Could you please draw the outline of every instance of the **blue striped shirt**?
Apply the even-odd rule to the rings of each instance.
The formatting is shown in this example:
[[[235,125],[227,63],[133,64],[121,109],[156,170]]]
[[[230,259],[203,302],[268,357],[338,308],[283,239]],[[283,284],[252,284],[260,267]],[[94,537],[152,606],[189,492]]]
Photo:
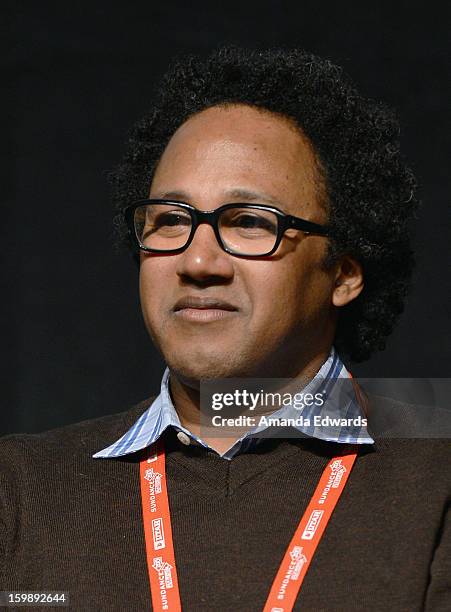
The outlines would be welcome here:
[[[320,386],[325,395],[325,400],[322,406],[315,404],[304,406],[301,413],[305,424],[296,427],[302,434],[325,441],[344,443],[371,444],[375,441],[370,436],[365,425],[360,423],[364,414],[354,394],[343,395],[336,380],[351,377],[333,346],[330,354],[316,375],[302,391],[313,393]],[[209,445],[182,425],[170,396],[169,387],[169,371],[167,367],[162,378],[160,394],[125,434],[106,448],[93,455],[94,458],[115,458],[139,451],[156,442],[168,427],[172,427],[178,432],[182,432],[197,443],[208,449],[213,450]],[[221,456],[229,460],[239,453],[246,452],[261,439],[252,435],[264,431],[265,427],[261,426],[250,429]],[[287,419],[296,419],[300,414],[299,408],[287,405],[272,413],[270,418]],[[329,423],[334,419],[335,423],[319,426],[314,424],[315,416]],[[358,422],[358,424],[336,424],[341,419]]]

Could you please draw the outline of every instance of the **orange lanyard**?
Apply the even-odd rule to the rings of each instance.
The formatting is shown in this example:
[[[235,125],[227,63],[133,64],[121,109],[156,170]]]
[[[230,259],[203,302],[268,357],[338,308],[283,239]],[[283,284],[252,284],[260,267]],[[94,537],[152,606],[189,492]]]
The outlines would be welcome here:
[[[346,483],[356,458],[356,452],[346,455],[332,458],[323,472],[316,489],[286,551],[273,583],[264,607],[264,612],[288,612],[292,609],[316,549]],[[161,440],[152,446],[149,456],[140,462],[140,477],[146,552],[153,608],[155,612],[166,610],[172,612],[180,611],[181,607],[173,543],[166,479],[164,446]]]

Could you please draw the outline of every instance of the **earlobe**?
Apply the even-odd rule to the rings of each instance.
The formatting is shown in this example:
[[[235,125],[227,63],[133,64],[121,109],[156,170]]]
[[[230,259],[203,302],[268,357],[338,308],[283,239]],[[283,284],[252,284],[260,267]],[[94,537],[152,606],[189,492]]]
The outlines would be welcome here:
[[[350,256],[345,256],[342,260],[337,270],[335,281],[335,287],[333,291],[332,299],[333,305],[339,307],[344,306],[356,298],[364,288],[362,265]]]

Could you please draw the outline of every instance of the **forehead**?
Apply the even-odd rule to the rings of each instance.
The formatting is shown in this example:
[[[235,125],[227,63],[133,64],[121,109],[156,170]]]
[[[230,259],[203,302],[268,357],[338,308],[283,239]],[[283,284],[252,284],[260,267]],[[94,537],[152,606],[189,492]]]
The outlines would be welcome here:
[[[300,212],[294,208],[298,202],[303,203],[303,208],[314,205],[318,199],[319,175],[315,154],[309,141],[292,121],[279,115],[244,105],[214,106],[193,116],[180,126],[170,140],[161,158],[154,176],[151,192],[153,197],[163,197],[164,191],[192,193],[192,198],[221,198],[220,194],[237,190],[257,191],[293,213]]]

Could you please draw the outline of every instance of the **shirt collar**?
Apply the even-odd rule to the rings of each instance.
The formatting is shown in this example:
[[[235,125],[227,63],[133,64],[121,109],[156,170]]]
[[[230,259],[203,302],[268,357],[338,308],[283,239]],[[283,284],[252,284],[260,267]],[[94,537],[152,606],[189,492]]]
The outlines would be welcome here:
[[[333,346],[328,357],[316,375],[302,391],[311,393],[319,384],[327,399],[322,406],[315,405],[305,406],[302,411],[303,423],[294,427],[302,434],[325,441],[352,444],[370,444],[374,443],[367,430],[364,416],[354,393],[344,397],[336,383],[337,379],[351,377]],[[161,383],[160,393],[145,412],[141,415],[124,435],[107,447],[94,454],[93,458],[113,458],[130,454],[139,451],[156,442],[168,427],[172,427],[205,448],[212,450],[204,441],[182,426],[170,396],[169,387],[169,368],[165,369]],[[253,433],[264,431],[265,426],[250,429],[221,456],[226,459],[230,459],[238,453],[248,450],[261,439],[250,436]],[[288,404],[272,414],[272,418],[286,419],[299,417],[299,410]],[[321,418],[321,424],[316,423]]]

